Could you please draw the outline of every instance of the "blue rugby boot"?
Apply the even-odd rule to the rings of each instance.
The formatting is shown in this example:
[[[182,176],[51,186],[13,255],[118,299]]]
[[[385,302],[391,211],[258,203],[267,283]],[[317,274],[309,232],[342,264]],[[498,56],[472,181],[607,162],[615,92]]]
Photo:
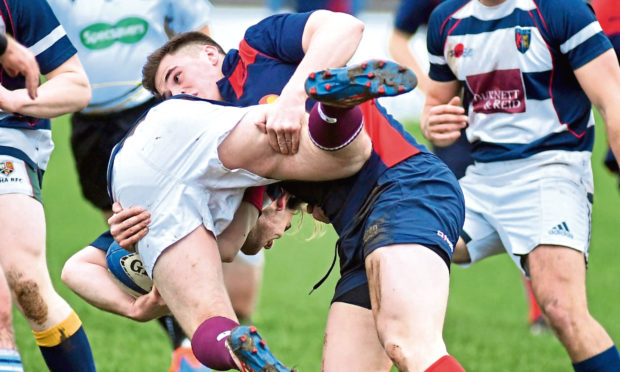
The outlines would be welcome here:
[[[417,77],[412,71],[392,61],[376,60],[370,60],[361,64],[337,68],[328,69],[312,73],[307,78],[305,84],[305,91],[312,98],[327,105],[345,108],[351,107],[374,98],[399,95],[413,90],[417,84]]]
[[[282,364],[271,352],[264,341],[258,333],[255,326],[239,326],[233,329],[227,340],[227,345],[233,352],[243,365],[243,370],[249,372],[294,372],[294,370],[290,369]]]

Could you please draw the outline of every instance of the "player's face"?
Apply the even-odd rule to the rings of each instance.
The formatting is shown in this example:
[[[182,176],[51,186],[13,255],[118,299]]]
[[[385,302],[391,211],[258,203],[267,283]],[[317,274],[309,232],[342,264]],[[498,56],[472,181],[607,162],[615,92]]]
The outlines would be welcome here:
[[[156,88],[159,94],[166,98],[180,94],[187,94],[196,96],[202,98],[214,100],[223,100],[216,83],[223,77],[221,70],[215,59],[219,58],[205,52],[200,52],[200,55],[174,54],[165,55],[160,64],[155,78],[156,84]]]
[[[257,222],[254,232],[259,235],[258,242],[259,240],[261,246],[267,249],[272,247],[275,240],[283,236],[285,232],[291,227],[291,221],[296,211],[286,208],[278,207],[276,200],[273,203],[264,209]]]

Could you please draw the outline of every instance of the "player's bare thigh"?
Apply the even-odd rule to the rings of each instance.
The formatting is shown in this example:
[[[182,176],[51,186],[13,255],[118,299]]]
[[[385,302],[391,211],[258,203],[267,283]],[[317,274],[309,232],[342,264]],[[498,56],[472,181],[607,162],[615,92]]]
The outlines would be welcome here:
[[[341,302],[334,302],[330,308],[326,327],[322,361],[322,372],[360,371],[389,371],[393,364],[386,354],[379,340],[371,310],[359,306]]]
[[[237,320],[224,285],[221,260],[215,238],[204,227],[200,226],[183,238],[163,251],[156,262],[153,271],[154,284],[158,289],[173,314],[177,319],[190,339],[199,325],[208,318],[216,316],[222,316]]]
[[[449,292],[449,273],[447,265],[439,255],[427,247],[417,244],[400,244],[378,248],[368,255],[365,262],[369,283],[371,302],[379,336],[388,354],[394,360],[407,360],[407,366],[400,366],[409,370],[423,370],[447,353],[442,334]]]

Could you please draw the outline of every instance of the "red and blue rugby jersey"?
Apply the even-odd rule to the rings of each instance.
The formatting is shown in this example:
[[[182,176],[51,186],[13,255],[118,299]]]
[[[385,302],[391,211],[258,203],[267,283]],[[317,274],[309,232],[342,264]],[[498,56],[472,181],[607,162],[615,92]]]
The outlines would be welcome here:
[[[217,83],[223,97],[226,101],[238,106],[244,106],[272,102],[281,92],[304,56],[302,37],[305,25],[311,13],[276,14],[263,20],[247,30],[238,50],[231,50],[226,56],[223,67],[224,78]],[[373,143],[373,152],[371,157],[357,175],[343,180],[324,182],[286,182],[285,187],[294,194],[309,203],[323,206],[327,216],[340,210],[351,192],[351,186],[357,179],[364,180],[358,185],[366,185],[356,194],[361,198],[365,197],[380,174],[390,167],[409,157],[426,150],[424,146],[418,144],[414,138],[375,101],[370,101],[361,106],[365,122],[365,129]],[[312,101],[306,107],[311,108]]]

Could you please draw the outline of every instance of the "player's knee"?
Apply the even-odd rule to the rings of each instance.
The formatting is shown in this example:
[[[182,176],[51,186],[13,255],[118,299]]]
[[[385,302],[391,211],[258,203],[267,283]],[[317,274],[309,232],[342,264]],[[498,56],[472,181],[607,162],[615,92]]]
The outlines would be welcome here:
[[[549,324],[560,337],[561,339],[563,335],[572,335],[581,317],[577,315],[576,309],[572,308],[569,302],[553,297],[552,298],[544,300],[540,303],[541,310],[546,316],[549,321]]]
[[[406,354],[404,350],[404,346],[402,343],[392,339],[392,340],[389,339],[384,342],[384,347],[385,351],[388,356],[399,370],[406,370],[404,367],[408,365]]]
[[[27,318],[39,324],[43,324],[47,320],[48,314],[48,307],[45,301],[39,284],[33,279],[25,277],[23,273],[14,270],[7,272],[8,283],[23,314]]]

